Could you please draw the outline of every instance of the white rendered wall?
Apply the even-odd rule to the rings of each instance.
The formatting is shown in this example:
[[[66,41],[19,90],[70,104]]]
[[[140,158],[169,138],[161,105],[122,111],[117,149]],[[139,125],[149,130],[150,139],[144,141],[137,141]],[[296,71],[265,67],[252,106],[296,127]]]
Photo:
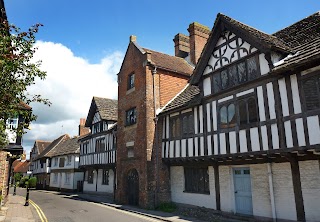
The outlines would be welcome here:
[[[102,182],[102,171],[104,170],[100,169],[98,171],[98,177],[97,192],[109,193],[113,193],[114,189],[113,190],[114,180],[114,174],[113,170],[110,169],[109,172],[109,185],[103,185]]]
[[[303,197],[305,212],[306,220],[312,222],[319,221],[320,217],[320,209],[319,211],[320,203],[320,174],[319,161],[315,160],[311,161],[303,161],[299,162],[299,163],[301,182]]]
[[[184,192],[184,168],[181,166],[172,166],[174,167],[170,167],[170,171],[171,191],[171,197],[173,202],[187,204],[191,204],[197,206],[209,208],[214,209],[216,208],[215,194],[214,183],[214,176],[213,167],[209,167],[208,169],[209,173],[209,183],[210,195],[208,194],[204,194],[190,193]]]

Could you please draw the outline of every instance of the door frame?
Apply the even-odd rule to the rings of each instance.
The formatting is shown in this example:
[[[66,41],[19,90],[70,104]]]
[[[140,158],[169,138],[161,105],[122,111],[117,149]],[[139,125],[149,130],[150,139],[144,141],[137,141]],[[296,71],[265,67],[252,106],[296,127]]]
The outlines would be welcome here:
[[[250,215],[253,215],[253,196],[252,181],[251,172],[252,168],[248,165],[236,165],[234,166],[230,166],[230,183],[231,197],[232,205],[230,206],[233,206],[233,211],[235,214],[239,212],[237,212],[236,202],[235,189],[234,174],[234,170],[241,168],[240,169],[246,168],[250,170],[250,178],[251,188],[252,206],[252,214]]]

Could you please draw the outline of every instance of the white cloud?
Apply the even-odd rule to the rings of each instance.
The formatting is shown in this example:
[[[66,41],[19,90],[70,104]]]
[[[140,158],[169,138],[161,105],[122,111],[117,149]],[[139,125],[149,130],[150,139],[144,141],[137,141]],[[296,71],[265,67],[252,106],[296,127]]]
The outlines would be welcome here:
[[[31,124],[31,130],[24,135],[23,145],[29,154],[31,147],[36,139],[43,140],[52,140],[67,132],[71,137],[78,134],[78,126],[80,118],[86,118],[90,105],[92,97],[95,96],[117,99],[117,77],[123,58],[123,53],[119,52],[115,52],[105,57],[97,64],[91,64],[83,58],[75,56],[70,49],[63,45],[58,43],[38,41],[35,46],[39,48],[34,56],[35,61],[42,60],[41,70],[47,71],[47,76],[45,80],[36,80],[36,84],[32,86],[28,89],[29,93],[34,94],[40,94],[44,98],[49,99],[52,104],[50,108],[41,104],[31,104],[33,111],[38,117],[37,121]]]

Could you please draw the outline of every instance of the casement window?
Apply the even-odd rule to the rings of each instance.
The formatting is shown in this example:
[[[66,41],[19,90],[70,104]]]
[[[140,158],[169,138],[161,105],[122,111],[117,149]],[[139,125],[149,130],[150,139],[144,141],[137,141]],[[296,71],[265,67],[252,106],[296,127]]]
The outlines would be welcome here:
[[[174,139],[179,138],[180,138],[181,134],[181,124],[180,117],[179,115],[177,116],[171,117],[170,120],[170,137]]]
[[[219,112],[220,116],[220,127],[223,128],[231,128],[236,126],[236,108],[234,103],[229,103],[231,104],[224,105],[220,108]]]
[[[64,167],[65,165],[65,158],[63,157],[64,158],[59,158],[59,167]]]
[[[185,167],[184,169],[185,183],[185,192],[196,193],[208,194],[210,193],[209,186],[209,179],[208,168],[206,167],[201,168],[195,167]]]
[[[72,160],[72,156],[67,156],[67,164],[65,165],[71,165]]]
[[[212,79],[213,92],[216,93],[221,91],[251,80],[255,79],[260,76],[259,60],[257,55],[255,55],[243,60],[243,59],[239,62],[227,66],[221,69],[213,74]]]
[[[109,170],[105,169],[103,169],[102,176],[102,184],[105,185],[109,185]]]
[[[58,164],[58,158],[56,158],[58,157],[54,158],[54,166],[57,166]]]
[[[127,86],[127,90],[131,89],[135,87],[135,75],[136,74],[132,73],[128,75]]]
[[[317,76],[313,76],[302,81],[303,92],[304,96],[305,106],[306,111],[315,110],[320,108],[320,78],[318,74]]]
[[[94,172],[94,170],[93,169],[89,169],[87,172],[87,180],[88,184],[93,184]]]
[[[136,123],[137,119],[136,115],[137,116],[136,108],[132,108],[126,111],[126,126],[132,125]]]
[[[95,148],[95,152],[104,152],[105,150],[105,138],[98,138],[100,139],[96,139]]]
[[[70,184],[70,180],[71,174],[69,173],[65,173],[65,184]]]
[[[7,119],[6,124],[7,129],[11,129],[13,130],[18,128],[18,117],[15,117]]]
[[[184,138],[189,137],[194,134],[194,121],[193,112],[190,112],[182,114],[182,137]]]
[[[256,98],[252,96],[238,101],[239,117],[240,126],[243,125],[244,125],[257,122],[258,120],[258,114]]]

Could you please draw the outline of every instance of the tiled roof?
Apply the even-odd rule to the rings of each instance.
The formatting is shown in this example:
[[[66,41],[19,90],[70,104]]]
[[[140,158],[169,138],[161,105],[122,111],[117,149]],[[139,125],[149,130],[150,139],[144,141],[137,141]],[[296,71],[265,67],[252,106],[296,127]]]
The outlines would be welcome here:
[[[19,164],[14,167],[13,172],[18,173],[18,172],[21,173],[26,173],[28,170],[30,163],[31,162],[27,161],[22,162],[22,160]]]
[[[94,100],[97,107],[97,111],[99,111],[101,118],[105,120],[110,120],[117,121],[118,113],[118,101],[116,100],[105,98],[97,97],[93,97],[93,101]]]
[[[171,71],[181,74],[189,76],[192,74],[194,67],[190,64],[184,59],[179,57],[173,56],[155,51],[149,49],[143,48],[144,51],[150,54],[151,59],[151,63],[159,68],[160,68]]]
[[[282,39],[289,45],[293,48],[296,53],[289,56],[276,64],[276,66],[272,69],[273,73],[281,72],[290,69],[294,69],[320,59],[320,12],[318,12],[300,21],[277,32],[274,35]]]
[[[64,155],[69,154],[79,153],[80,151],[80,147],[78,143],[78,137],[73,137],[75,138],[69,138],[64,141],[60,143],[50,152],[48,154],[49,157]]]
[[[188,85],[185,89],[178,94],[174,99],[165,106],[161,112],[162,113],[170,111],[177,108],[182,108],[182,107],[186,108],[200,103],[200,89],[196,86],[192,85]]]
[[[18,108],[26,110],[31,110],[32,108],[32,107],[21,101],[20,100],[18,107]]]
[[[51,155],[51,154],[58,144],[68,139],[70,139],[69,135],[65,134],[56,139],[51,143],[50,144],[50,145],[46,147],[44,151],[39,154],[35,159],[39,159],[43,157],[50,157]]]
[[[289,46],[293,48],[294,48],[307,43],[312,42],[320,36],[320,12],[317,12],[300,21],[293,24],[273,34],[273,36],[277,37],[279,39],[283,40]]]
[[[38,150],[38,154],[40,154],[49,144],[50,146],[51,141],[47,141],[37,140],[35,142]]]
[[[270,35],[240,22],[233,19],[227,16],[222,14],[218,14],[218,17],[221,16],[221,18],[234,26],[239,28],[239,30],[245,32],[247,36],[249,34],[250,37],[255,39],[255,41],[262,45],[269,46],[273,48],[279,49],[284,51],[291,52],[292,50],[286,43],[286,42],[276,36]]]

